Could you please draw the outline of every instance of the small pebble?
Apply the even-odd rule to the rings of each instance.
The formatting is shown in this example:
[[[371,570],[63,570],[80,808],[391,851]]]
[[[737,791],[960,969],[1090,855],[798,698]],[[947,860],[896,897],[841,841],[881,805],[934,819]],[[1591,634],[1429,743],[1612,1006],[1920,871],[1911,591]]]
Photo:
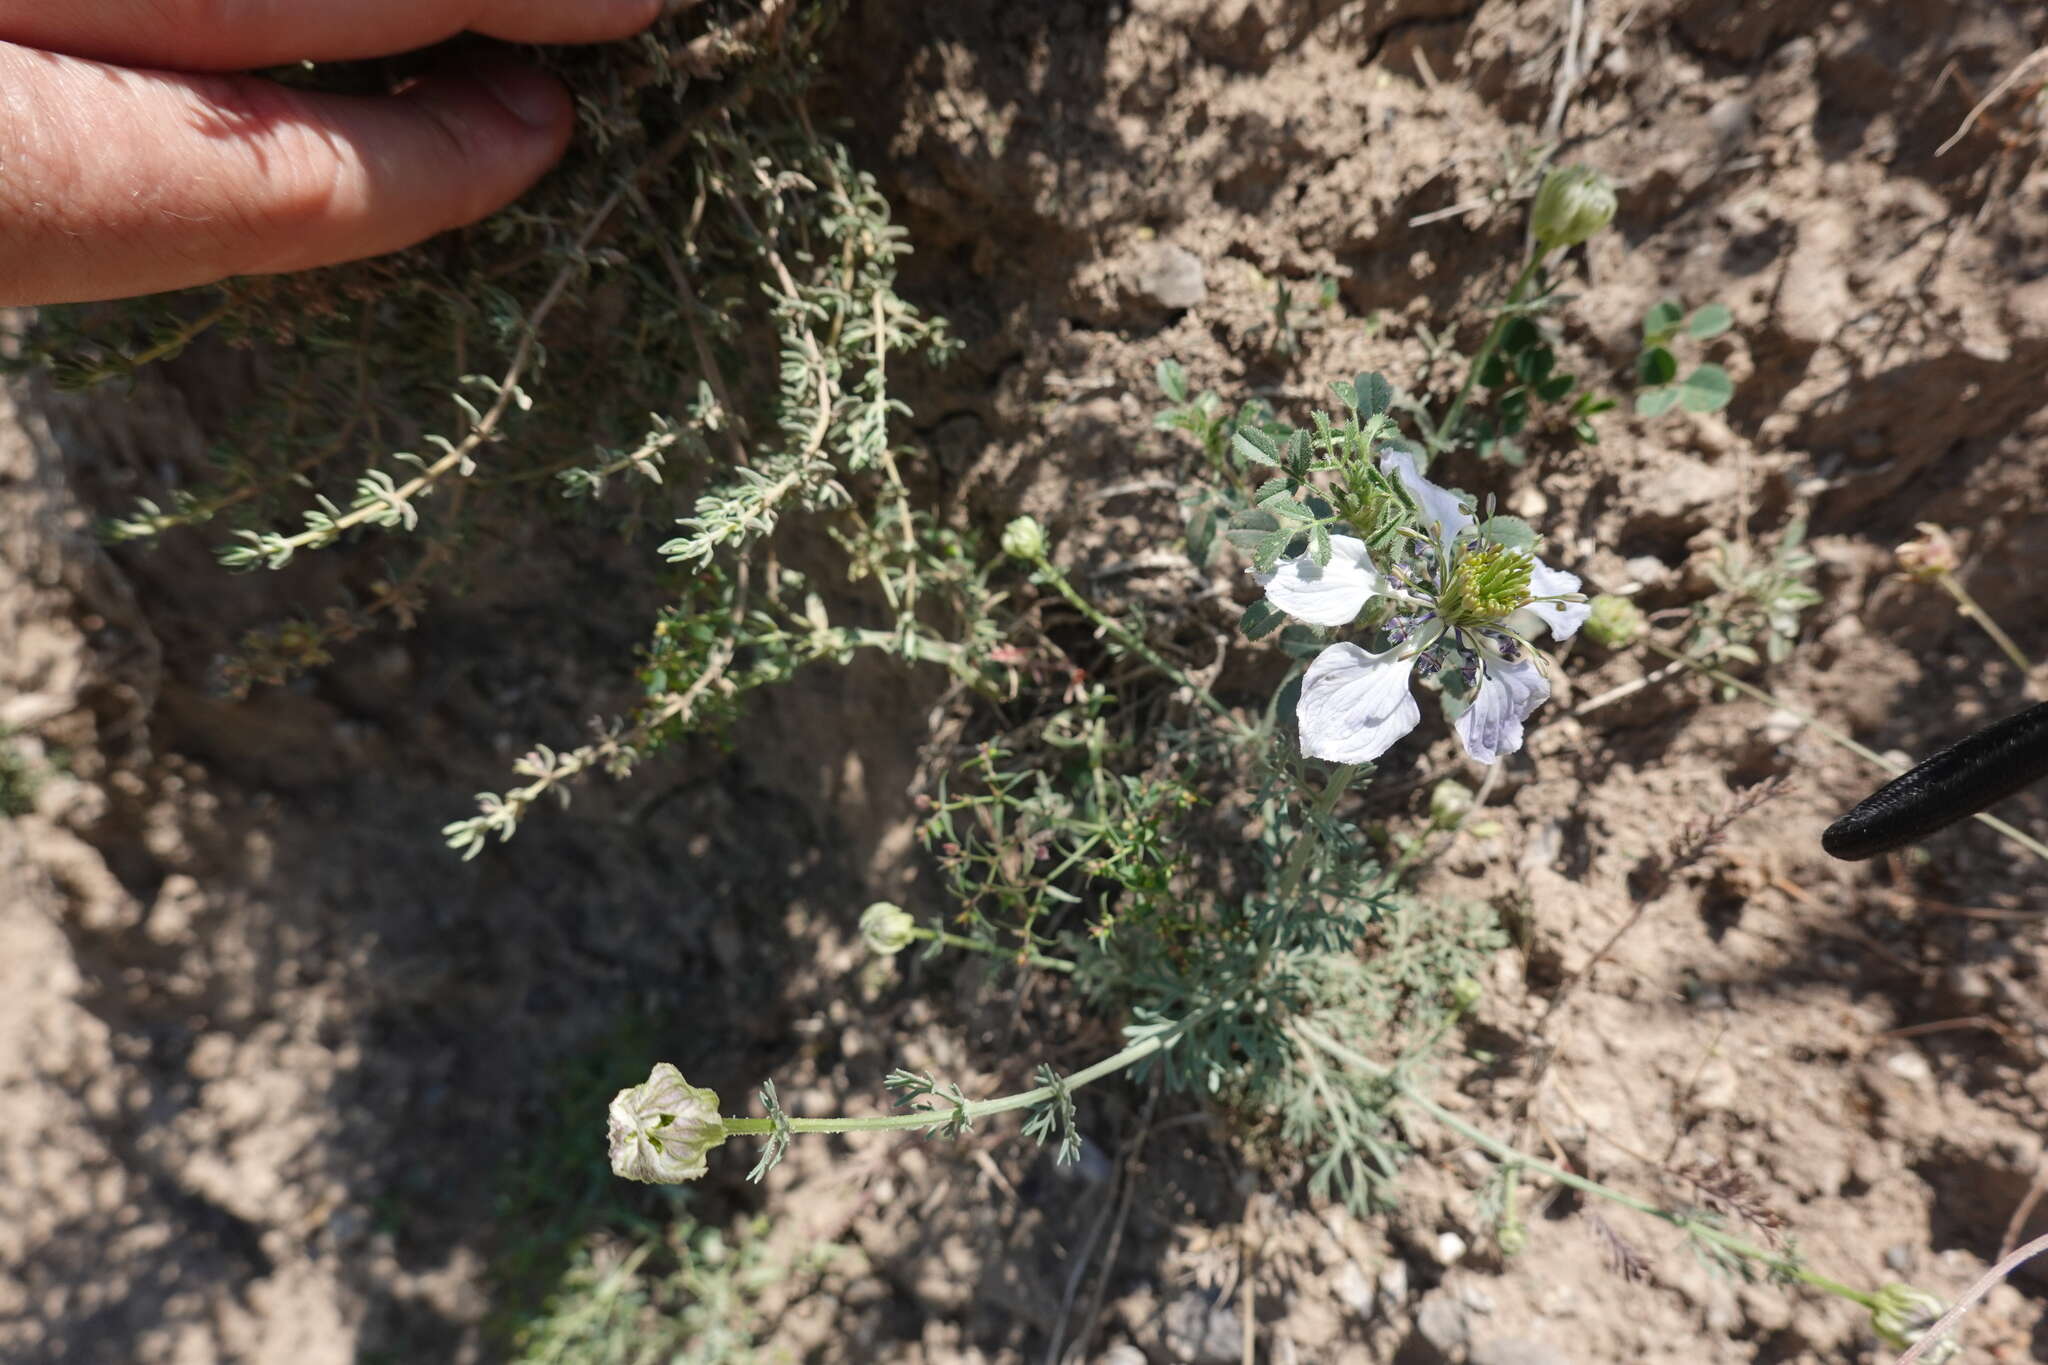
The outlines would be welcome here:
[[[1374,1312],[1376,1300],[1373,1285],[1355,1261],[1347,1261],[1337,1273],[1332,1282],[1332,1291],[1340,1302],[1361,1318],[1370,1318]]]
[[[1410,1275],[1406,1262],[1397,1259],[1390,1262],[1380,1270],[1377,1279],[1378,1302],[1382,1312],[1391,1316],[1408,1298],[1410,1290]]]

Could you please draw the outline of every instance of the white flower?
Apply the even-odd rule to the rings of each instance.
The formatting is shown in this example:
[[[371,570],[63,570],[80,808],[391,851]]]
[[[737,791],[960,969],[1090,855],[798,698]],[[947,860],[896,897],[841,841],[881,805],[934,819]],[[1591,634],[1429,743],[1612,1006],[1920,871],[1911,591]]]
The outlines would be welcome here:
[[[1339,627],[1350,624],[1373,597],[1389,594],[1393,586],[1374,567],[1367,544],[1357,538],[1340,534],[1330,536],[1332,554],[1329,564],[1319,566],[1307,555],[1280,561],[1271,572],[1254,574],[1271,601],[1292,617],[1320,626]]]
[[[1409,688],[1414,670],[1458,679],[1470,699],[1453,725],[1469,756],[1488,765],[1522,747],[1524,721],[1552,690],[1531,652],[1529,638],[1540,626],[1560,641],[1574,634],[1590,612],[1576,576],[1550,567],[1524,550],[1511,550],[1468,535],[1475,518],[1454,494],[1423,479],[1408,451],[1385,453],[1380,466],[1401,481],[1420,509],[1422,526],[1415,549],[1381,569],[1362,540],[1332,534],[1330,563],[1317,566],[1309,556],[1292,557],[1255,576],[1274,605],[1295,618],[1324,627],[1348,626],[1376,597],[1390,603],[1394,612],[1380,629],[1384,644],[1376,653],[1351,643],[1332,644],[1313,660],[1304,676],[1297,716],[1304,755],[1352,765],[1375,760],[1419,724],[1420,710]]]
[[[706,1153],[726,1140],[717,1094],[708,1088],[690,1087],[673,1063],[655,1064],[646,1083],[620,1091],[609,1106],[608,1135],[610,1162],[616,1176],[651,1183],[677,1183],[702,1177],[708,1169]]]

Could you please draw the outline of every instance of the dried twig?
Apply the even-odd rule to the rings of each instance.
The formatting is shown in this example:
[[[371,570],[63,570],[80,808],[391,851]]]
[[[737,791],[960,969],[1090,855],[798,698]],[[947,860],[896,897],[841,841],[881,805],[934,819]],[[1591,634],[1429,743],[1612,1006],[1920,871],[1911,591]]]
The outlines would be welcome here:
[[[2010,1254],[2033,1212],[2048,1191],[2048,1156],[2043,1156],[2035,1178],[2026,1194],[2015,1208],[2002,1238],[1999,1250],[2000,1260]]]
[[[2048,1235],[2044,1235],[2002,1259],[1983,1275],[1925,1333],[1894,1365],[1915,1365],[1945,1338],[1967,1310],[2018,1267],[2035,1256],[2048,1251]]]
[[[1653,855],[1645,868],[1628,917],[1553,996],[1538,1025],[1539,1031],[1597,966],[1641,920],[1678,873],[1700,861],[1721,844],[1735,821],[1791,790],[1783,778],[1772,778],[1739,792],[1714,814],[1684,826],[1661,857]]]
[[[1787,1219],[1767,1203],[1749,1174],[1719,1159],[1680,1166],[1674,1173],[1691,1186],[1700,1202],[1713,1212],[1738,1218],[1759,1234],[1766,1244],[1775,1249],[1782,1245]]]
[[[1583,1216],[1611,1271],[1628,1284],[1645,1284],[1652,1276],[1651,1264],[1647,1256],[1620,1234],[1599,1213],[1587,1212]]]
[[[1943,155],[1969,134],[1979,118],[2008,91],[2028,74],[2034,66],[2048,60],[2048,48],[2042,48],[2029,55],[1998,81],[1970,111],[1955,133],[1936,149],[1935,156]]]

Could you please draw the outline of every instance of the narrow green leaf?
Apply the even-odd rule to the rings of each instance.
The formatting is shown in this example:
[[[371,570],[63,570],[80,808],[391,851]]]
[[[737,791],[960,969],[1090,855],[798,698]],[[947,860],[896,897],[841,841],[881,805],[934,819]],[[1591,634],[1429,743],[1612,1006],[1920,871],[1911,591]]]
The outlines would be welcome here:
[[[1281,633],[1279,642],[1283,650],[1291,656],[1298,658],[1311,658],[1320,653],[1324,647],[1324,642],[1311,627],[1299,624],[1290,624]]]
[[[1241,463],[1251,463],[1276,468],[1281,467],[1278,445],[1262,431],[1252,428],[1240,428],[1233,438],[1233,447],[1239,456]]]
[[[1191,519],[1186,536],[1187,548],[1190,560],[1197,568],[1206,568],[1213,559],[1218,518],[1216,507],[1212,504],[1201,507]]]
[[[1287,551],[1295,536],[1293,531],[1284,529],[1266,536],[1258,545],[1253,557],[1255,568],[1261,572],[1270,572]]]
[[[1262,597],[1253,602],[1245,609],[1240,622],[1240,631],[1249,640],[1257,640],[1269,634],[1286,620],[1285,614],[1267,599]]]
[[[1333,550],[1329,532],[1325,524],[1318,522],[1311,525],[1309,551],[1312,561],[1318,566],[1327,566],[1331,561]]]
[[[1156,367],[1155,376],[1161,390],[1169,400],[1175,403],[1186,403],[1188,394],[1185,370],[1176,359],[1168,358],[1161,360]]]
[[[1360,375],[1355,383],[1359,410],[1366,415],[1373,416],[1386,412],[1392,405],[1394,395],[1392,385],[1384,376],[1375,372]]]

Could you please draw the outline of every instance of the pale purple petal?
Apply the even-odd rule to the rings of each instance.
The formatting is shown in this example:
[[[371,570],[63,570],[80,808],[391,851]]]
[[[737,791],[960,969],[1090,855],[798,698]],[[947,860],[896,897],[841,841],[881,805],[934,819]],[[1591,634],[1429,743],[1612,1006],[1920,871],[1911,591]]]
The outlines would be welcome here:
[[[1415,656],[1398,657],[1398,650],[1376,656],[1351,643],[1339,643],[1326,648],[1312,661],[1305,674],[1297,710],[1303,755],[1337,763],[1354,764],[1375,760],[1418,725],[1421,711],[1409,688]]]
[[[1542,622],[1554,638],[1561,641],[1572,636],[1591,614],[1591,602],[1533,602],[1526,610]],[[1533,598],[1579,593],[1582,581],[1572,573],[1551,568],[1538,559],[1532,568],[1530,592]]]
[[[1490,653],[1483,653],[1484,671],[1475,698],[1455,723],[1455,729],[1468,754],[1478,762],[1490,764],[1522,747],[1525,718],[1552,693],[1549,682],[1535,662],[1527,657],[1511,664]]]
[[[1410,451],[1388,450],[1381,457],[1381,469],[1399,478],[1415,499],[1425,518],[1435,529],[1435,535],[1447,545],[1461,532],[1475,523],[1456,495],[1423,478],[1417,467],[1415,457]]]
[[[1281,560],[1271,572],[1253,573],[1272,603],[1290,616],[1318,626],[1335,627],[1350,624],[1373,596],[1386,594],[1391,586],[1373,566],[1366,543],[1354,537],[1335,535],[1330,537],[1332,555],[1329,564],[1318,566],[1309,555]]]

